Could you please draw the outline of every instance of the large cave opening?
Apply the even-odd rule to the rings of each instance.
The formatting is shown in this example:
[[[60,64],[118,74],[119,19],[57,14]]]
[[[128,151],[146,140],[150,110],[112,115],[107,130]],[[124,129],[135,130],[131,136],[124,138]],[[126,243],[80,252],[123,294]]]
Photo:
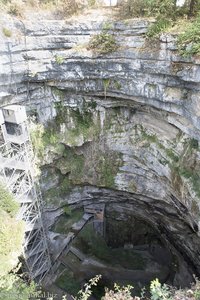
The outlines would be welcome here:
[[[161,282],[178,287],[188,287],[193,281],[193,274],[198,274],[193,263],[184,251],[179,251],[178,243],[176,239],[169,238],[173,233],[164,231],[161,224],[163,217],[155,219],[154,215],[156,208],[155,206],[147,216],[141,213],[145,211],[143,204],[139,203],[133,204],[134,198],[128,198],[130,195],[107,190],[103,191],[98,191],[96,196],[105,202],[103,219],[94,217],[90,218],[86,218],[86,214],[89,204],[90,210],[99,207],[99,202],[84,200],[84,206],[76,206],[71,210],[69,208],[57,220],[51,229],[55,234],[60,234],[63,238],[70,234],[74,236],[69,247],[64,248],[61,255],[57,258],[60,263],[59,268],[59,272],[55,282],[55,285],[64,291],[75,295],[84,283],[100,273],[102,277],[97,287],[93,292],[96,299],[100,299],[104,292],[105,287],[113,288],[114,284],[134,286],[133,295],[140,295],[141,288],[145,286],[148,292],[150,282],[156,278]],[[54,238],[55,245],[58,241],[56,235]],[[108,197],[112,204],[107,203]],[[94,188],[91,194],[95,195]],[[182,224],[183,231],[186,227]],[[176,220],[180,227],[180,221]],[[186,236],[189,233],[185,231]]]

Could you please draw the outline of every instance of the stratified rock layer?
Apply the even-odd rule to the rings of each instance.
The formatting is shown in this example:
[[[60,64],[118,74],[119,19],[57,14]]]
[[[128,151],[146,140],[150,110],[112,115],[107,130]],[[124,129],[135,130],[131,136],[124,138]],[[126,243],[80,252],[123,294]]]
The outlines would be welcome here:
[[[200,166],[199,136],[200,126],[200,59],[184,59],[178,55],[174,36],[163,34],[155,46],[144,38],[149,22],[144,20],[132,20],[124,22],[112,21],[106,26],[115,37],[118,44],[118,50],[113,53],[102,55],[86,50],[91,35],[98,33],[105,27],[105,22],[72,22],[53,20],[33,22],[26,20],[22,21],[6,18],[6,26],[12,31],[12,37],[5,37],[1,31],[0,66],[0,87],[1,104],[14,103],[22,103],[27,106],[30,115],[35,115],[39,121],[45,125],[45,129],[41,126],[36,135],[35,151],[39,153],[42,170],[43,192],[47,210],[57,209],[68,204],[75,206],[100,202],[113,206],[115,210],[124,214],[129,210],[135,216],[148,221],[157,231],[171,248],[175,249],[189,262],[196,273],[200,274],[199,208],[200,194],[199,182]]]

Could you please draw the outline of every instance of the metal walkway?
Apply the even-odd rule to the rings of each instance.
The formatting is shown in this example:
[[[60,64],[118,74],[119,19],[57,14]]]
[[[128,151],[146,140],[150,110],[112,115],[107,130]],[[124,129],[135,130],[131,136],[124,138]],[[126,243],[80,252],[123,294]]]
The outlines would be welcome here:
[[[42,199],[39,185],[34,176],[34,156],[30,139],[28,133],[26,122],[26,116],[24,113],[24,118],[17,115],[23,107],[17,106],[11,106],[0,109],[0,124],[3,135],[4,143],[0,148],[0,180],[14,196],[16,200],[20,205],[20,209],[18,213],[17,218],[25,221],[24,256],[30,278],[39,283],[41,282],[51,267],[51,260],[48,247],[47,235],[46,235],[42,219],[41,210],[42,212]],[[19,129],[15,135],[15,130],[11,134],[10,132],[13,127]],[[17,118],[21,120],[19,124]]]

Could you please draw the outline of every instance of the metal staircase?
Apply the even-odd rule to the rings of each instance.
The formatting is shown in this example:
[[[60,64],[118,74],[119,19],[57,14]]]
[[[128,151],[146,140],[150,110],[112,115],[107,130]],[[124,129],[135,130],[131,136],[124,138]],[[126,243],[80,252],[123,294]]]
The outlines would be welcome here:
[[[41,213],[43,204],[39,185],[34,175],[34,157],[31,143],[27,128],[27,118],[25,108],[24,106],[14,105],[0,108],[0,123],[3,139],[2,144],[0,147],[0,180],[14,196],[16,200],[20,205],[20,209],[18,213],[17,218],[25,222],[24,255],[25,260],[30,278],[40,283],[51,268],[51,260],[48,247],[47,235],[46,235]]]

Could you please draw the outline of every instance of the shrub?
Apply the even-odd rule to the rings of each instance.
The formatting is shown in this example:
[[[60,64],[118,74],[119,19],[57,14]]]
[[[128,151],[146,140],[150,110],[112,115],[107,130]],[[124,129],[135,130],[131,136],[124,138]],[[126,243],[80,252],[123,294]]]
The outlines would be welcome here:
[[[180,54],[184,56],[200,55],[200,15],[197,19],[190,24],[188,26],[185,31],[178,37],[178,45]]]
[[[171,24],[171,20],[164,18],[160,18],[162,19],[158,19],[155,23],[150,26],[148,30],[146,35],[147,35],[148,38],[151,38],[156,37],[162,32],[168,28]]]
[[[75,0],[62,0],[61,4],[60,4],[58,9],[57,12],[61,17],[64,17],[71,16],[77,13],[82,7],[82,6],[79,1]]]
[[[92,294],[92,288],[93,286],[97,286],[97,284],[99,280],[101,277],[101,275],[96,275],[96,276],[88,281],[90,282],[85,284],[83,289],[78,292],[78,297],[73,298],[76,300],[88,300],[89,298]]]
[[[120,16],[127,18],[130,17],[137,17],[144,16],[146,13],[146,0],[140,0],[142,1],[134,0],[129,0],[127,1],[122,3],[120,7]]]
[[[8,8],[8,13],[15,16],[22,17],[23,15],[23,7],[21,2],[13,1],[15,2],[11,2]]]
[[[115,291],[106,289],[105,296],[104,295],[103,300],[134,300],[134,299],[131,294],[131,289],[132,291],[133,287],[128,285],[127,287],[121,287],[116,284],[114,286],[114,290]]]
[[[4,27],[2,30],[2,31],[6,37],[11,37],[12,35],[11,29],[10,31],[9,29]]]
[[[15,216],[19,208],[19,206],[17,202],[14,199],[12,194],[8,192],[2,184],[1,182],[0,185],[0,211],[1,209],[7,213],[11,216]]]
[[[134,0],[129,0],[127,1],[122,3],[120,11],[120,14],[124,17],[130,17],[151,16],[156,16],[161,15],[163,16],[168,15],[172,16],[175,13],[174,6],[175,5],[173,0],[140,0],[142,1]]]
[[[27,4],[32,7],[39,7],[39,0],[27,0]]]
[[[64,57],[60,55],[55,55],[55,60],[57,64],[61,65],[64,61]]]
[[[96,0],[88,0],[88,6],[90,7],[94,7],[96,4]]]
[[[104,31],[99,34],[93,36],[90,40],[87,49],[93,50],[98,53],[101,54],[105,54],[116,51],[118,47],[117,44],[115,37],[111,34],[107,32]]]
[[[166,284],[161,285],[161,284],[158,279],[156,279],[151,282],[150,287],[151,300],[172,300],[171,295],[171,294],[170,290]]]

